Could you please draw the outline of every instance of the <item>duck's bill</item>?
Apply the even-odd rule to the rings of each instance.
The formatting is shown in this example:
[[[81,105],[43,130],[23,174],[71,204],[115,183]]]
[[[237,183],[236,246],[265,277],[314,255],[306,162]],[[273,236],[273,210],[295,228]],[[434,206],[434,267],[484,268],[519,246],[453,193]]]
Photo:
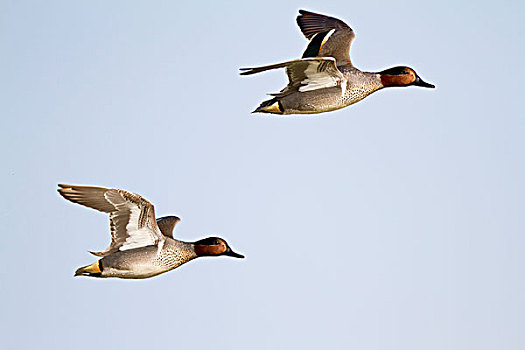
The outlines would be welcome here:
[[[435,88],[435,85],[428,83],[422,80],[421,78],[417,77],[417,78],[412,85],[423,87],[430,88]]]
[[[229,249],[224,253],[223,254],[225,255],[237,258],[244,258],[244,255],[239,254],[235,252],[230,249]]]

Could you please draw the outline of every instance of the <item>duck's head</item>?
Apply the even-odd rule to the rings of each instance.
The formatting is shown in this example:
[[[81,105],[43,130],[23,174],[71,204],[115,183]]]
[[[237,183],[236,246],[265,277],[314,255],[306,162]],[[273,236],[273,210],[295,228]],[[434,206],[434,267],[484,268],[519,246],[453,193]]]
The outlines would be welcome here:
[[[225,240],[221,238],[217,237],[209,237],[198,241],[194,243],[194,250],[197,256],[217,256],[224,255],[233,257],[238,258],[244,258],[244,256],[235,252],[230,248]]]
[[[381,80],[381,82],[384,87],[397,86],[419,86],[429,88],[435,88],[435,86],[431,84],[424,82],[417,74],[412,68],[404,66],[398,66],[379,72]]]

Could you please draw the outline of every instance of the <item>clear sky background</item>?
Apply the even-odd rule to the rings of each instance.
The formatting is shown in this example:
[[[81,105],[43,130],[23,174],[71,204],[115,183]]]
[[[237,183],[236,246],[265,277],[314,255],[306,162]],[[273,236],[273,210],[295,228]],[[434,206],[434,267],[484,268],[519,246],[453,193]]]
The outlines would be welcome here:
[[[525,163],[523,1],[253,1],[189,2],[165,1],[6,1],[0,1],[0,130],[3,242],[0,246],[0,347],[4,349],[184,349],[400,349],[404,350],[525,349],[524,215]],[[409,65],[437,89],[387,88],[348,108],[322,115],[281,117],[249,114],[271,92],[279,91],[287,81],[283,70],[249,77],[238,76],[238,67],[268,64],[300,57],[307,43],[294,21],[299,8],[337,16],[357,32],[352,52],[353,63],[362,70],[375,71],[398,65]],[[203,258],[152,279],[137,281],[72,277],[76,268],[96,261],[86,250],[103,250],[110,240],[107,215],[65,201],[56,193],[57,183],[87,184],[121,188],[140,194],[155,204],[157,216],[179,215],[176,237],[189,242],[214,234],[223,237],[247,259]]]

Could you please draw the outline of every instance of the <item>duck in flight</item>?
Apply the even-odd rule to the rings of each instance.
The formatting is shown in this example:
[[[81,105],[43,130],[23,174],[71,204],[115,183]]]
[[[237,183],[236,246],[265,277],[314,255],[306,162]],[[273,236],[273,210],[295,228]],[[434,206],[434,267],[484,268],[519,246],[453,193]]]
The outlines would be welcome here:
[[[332,111],[351,105],[363,99],[372,93],[386,87],[392,87],[417,86],[431,88],[436,86],[423,81],[412,68],[403,66],[393,67],[380,72],[363,72],[353,66],[350,57],[350,48],[355,36],[354,31],[344,22],[335,18],[303,10],[299,10],[297,22],[303,34],[310,41],[301,59],[254,68],[241,68],[241,75],[249,75],[277,68],[285,68],[289,81],[287,86],[279,92],[270,94],[273,98],[263,102],[253,112],[280,114],[311,114]]]
[[[177,216],[171,216],[155,219],[154,206],[141,196],[119,189],[106,188],[89,186],[65,185],[60,184],[58,191],[65,199],[109,214],[111,235],[111,242],[108,248],[102,252],[90,252],[94,255],[102,258],[94,263],[77,269],[74,276],[113,277],[132,279],[141,279],[151,277],[172,270],[193,259],[204,256],[229,256],[237,258],[244,258],[242,254],[234,253],[223,238],[211,237],[194,242],[185,242],[174,239],[172,230],[180,220]]]

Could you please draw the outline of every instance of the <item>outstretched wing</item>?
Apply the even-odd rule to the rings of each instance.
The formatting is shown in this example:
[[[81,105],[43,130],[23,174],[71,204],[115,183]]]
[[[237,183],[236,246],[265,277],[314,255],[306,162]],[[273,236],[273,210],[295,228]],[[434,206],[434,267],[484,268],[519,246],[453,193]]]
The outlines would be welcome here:
[[[163,235],[167,237],[173,238],[173,230],[175,226],[181,219],[175,216],[165,216],[167,217],[158,218],[156,221],[159,228]]]
[[[303,10],[299,10],[299,14],[297,18],[297,22],[302,32],[310,42],[302,57],[332,57],[336,59],[338,65],[344,64],[351,65],[350,52],[351,45],[355,37],[355,33],[347,24],[340,20],[335,18]]]
[[[294,92],[303,92],[325,88],[340,86],[346,88],[346,80],[336,66],[336,62],[334,58],[330,57],[322,57],[320,58],[308,58],[290,61],[271,65],[253,68],[241,68],[242,72],[241,75],[248,75],[278,68],[286,68],[286,72],[288,76],[289,82],[287,86],[279,93],[270,94],[274,96],[282,97]]]
[[[102,252],[93,252],[94,255],[101,256],[105,256],[119,250],[127,250],[156,244],[165,239],[160,231],[155,219],[154,206],[145,199],[138,195],[120,189],[116,189],[88,186],[65,185],[59,184],[60,189],[58,191],[65,199],[109,214],[110,222],[111,236],[112,240],[108,248]]]

